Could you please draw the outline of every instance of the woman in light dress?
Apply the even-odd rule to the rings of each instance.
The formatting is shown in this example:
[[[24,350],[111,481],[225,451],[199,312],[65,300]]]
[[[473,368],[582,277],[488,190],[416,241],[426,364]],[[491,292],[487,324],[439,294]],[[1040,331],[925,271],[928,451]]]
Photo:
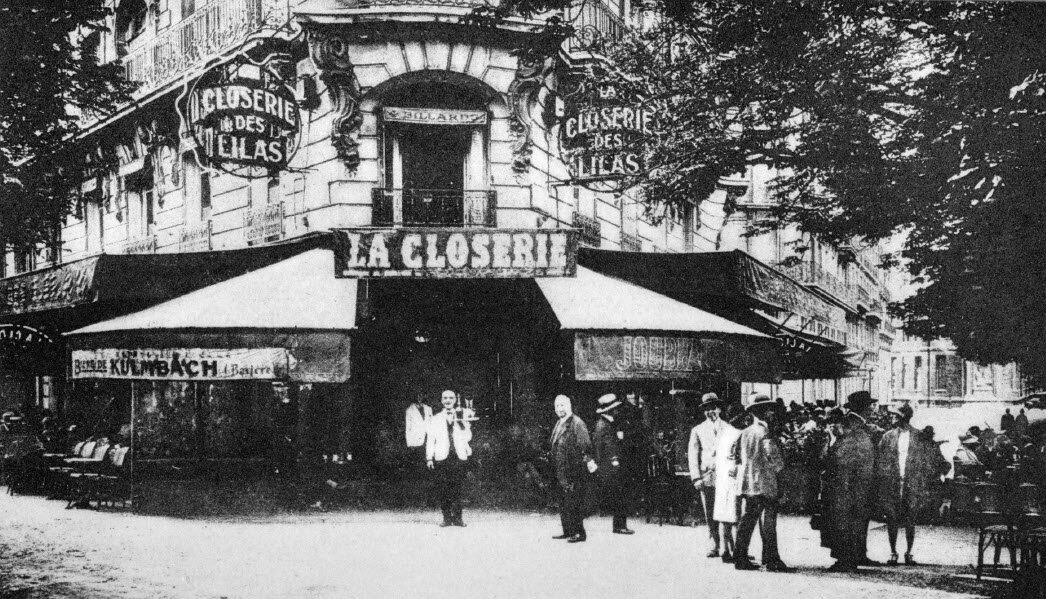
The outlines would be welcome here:
[[[730,403],[722,416],[726,425],[720,433],[715,456],[715,500],[713,514],[713,519],[719,527],[722,546],[722,561],[729,563],[734,560],[734,533],[739,515],[739,505],[738,484],[734,474],[737,467],[730,458],[734,445],[738,443],[741,431],[746,425],[747,414],[738,403]]]

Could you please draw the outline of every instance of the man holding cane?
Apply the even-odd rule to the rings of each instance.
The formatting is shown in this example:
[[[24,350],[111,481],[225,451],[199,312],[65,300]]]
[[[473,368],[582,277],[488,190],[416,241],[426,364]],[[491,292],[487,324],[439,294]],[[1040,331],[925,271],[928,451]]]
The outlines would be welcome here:
[[[716,450],[720,433],[724,427],[720,417],[722,405],[717,395],[711,392],[704,394],[699,409],[705,413],[705,420],[691,430],[688,446],[688,459],[690,476],[700,499],[709,537],[711,547],[707,555],[710,558],[720,557],[720,538],[718,528],[713,519],[715,504],[715,476]]]

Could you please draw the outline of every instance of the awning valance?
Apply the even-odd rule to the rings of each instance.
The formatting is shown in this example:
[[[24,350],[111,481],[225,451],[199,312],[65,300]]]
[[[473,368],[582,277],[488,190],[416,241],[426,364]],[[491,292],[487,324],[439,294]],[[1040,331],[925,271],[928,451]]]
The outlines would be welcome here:
[[[777,342],[770,336],[642,287],[579,266],[575,277],[535,279],[562,328],[574,332],[574,364],[576,380],[691,379],[712,376],[720,376],[737,381],[774,382],[779,380]]]

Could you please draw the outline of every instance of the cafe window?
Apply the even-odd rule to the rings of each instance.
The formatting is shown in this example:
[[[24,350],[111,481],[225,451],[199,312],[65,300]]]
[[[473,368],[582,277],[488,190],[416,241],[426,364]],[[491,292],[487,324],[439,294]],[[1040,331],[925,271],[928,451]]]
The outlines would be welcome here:
[[[494,225],[493,196],[487,185],[486,148],[488,117],[484,100],[467,88],[446,83],[413,85],[385,96],[382,114],[384,147],[383,158],[383,188],[374,192],[375,225],[435,226]]]

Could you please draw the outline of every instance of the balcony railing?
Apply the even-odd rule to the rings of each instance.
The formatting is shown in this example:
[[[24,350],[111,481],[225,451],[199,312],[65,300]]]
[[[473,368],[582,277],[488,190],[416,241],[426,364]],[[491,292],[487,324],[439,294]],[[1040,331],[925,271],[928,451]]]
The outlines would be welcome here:
[[[131,47],[131,52],[123,60],[127,79],[141,84],[135,95],[143,96],[181,77],[193,69],[203,65],[207,59],[229,50],[241,43],[251,34],[267,29],[278,29],[288,21],[290,14],[287,0],[212,0],[188,17],[138,48]]]
[[[617,41],[623,37],[626,27],[624,20],[616,14],[601,0],[581,0],[566,10],[565,18],[566,22],[574,27],[575,32],[568,42],[568,48],[569,52],[582,51],[597,51],[602,41]]]
[[[854,299],[852,290],[842,281],[816,264],[808,262],[802,262],[792,266],[780,266],[781,270],[790,276],[807,285],[820,287],[824,291],[832,295],[845,303],[852,304]]]
[[[496,227],[497,193],[491,190],[411,189],[394,189],[374,188],[372,192],[373,213],[372,222],[374,226],[393,227],[423,227],[427,226],[448,227]]]

